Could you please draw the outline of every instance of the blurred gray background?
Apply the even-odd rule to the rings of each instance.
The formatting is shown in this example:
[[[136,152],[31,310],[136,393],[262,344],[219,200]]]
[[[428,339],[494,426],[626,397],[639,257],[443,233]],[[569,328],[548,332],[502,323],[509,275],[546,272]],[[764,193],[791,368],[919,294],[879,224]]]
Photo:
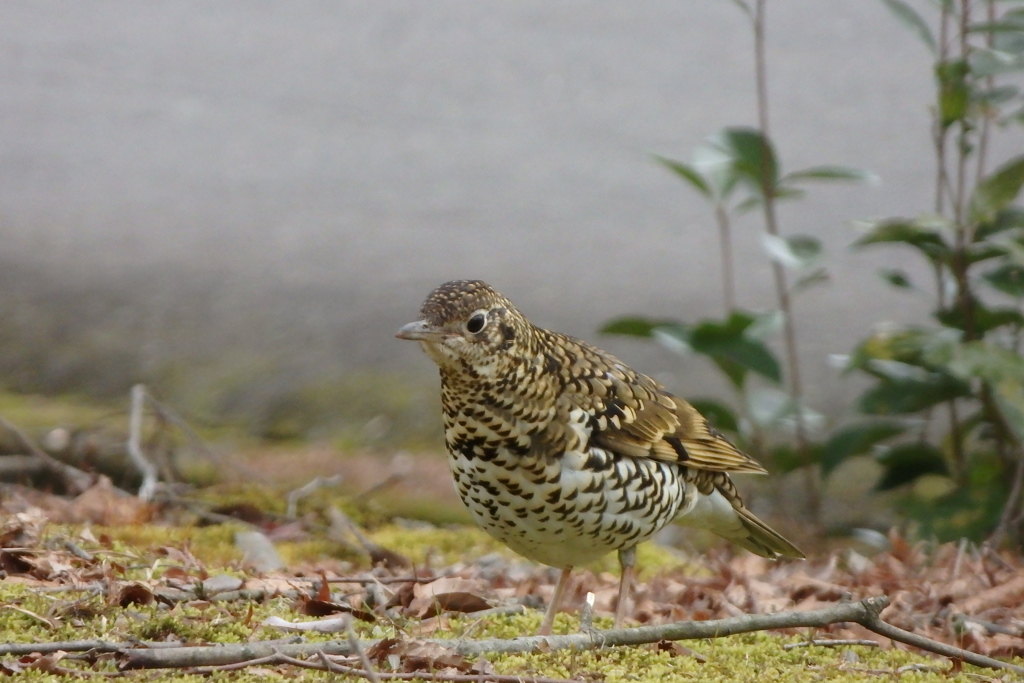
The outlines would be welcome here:
[[[5,351],[0,382],[19,389],[117,391],[138,378],[177,389],[239,376],[263,378],[233,398],[239,410],[259,391],[293,390],[304,381],[358,374],[429,387],[434,370],[413,345],[392,339],[397,326],[414,318],[428,290],[448,278],[483,277],[509,296],[537,323],[591,339],[688,395],[720,392],[722,383],[697,360],[683,360],[651,345],[595,334],[604,320],[630,312],[697,320],[722,313],[716,234],[710,212],[686,186],[650,160],[653,153],[685,159],[708,135],[725,126],[755,124],[752,43],[747,19],[729,0],[537,1],[248,1],[0,2],[0,334]],[[786,170],[827,163],[864,167],[882,178],[877,186],[821,186],[780,212],[784,233],[811,233],[825,242],[832,282],[802,296],[797,303],[800,340],[812,404],[838,414],[853,389],[827,365],[827,354],[846,351],[878,320],[906,320],[923,306],[913,295],[894,293],[873,275],[879,267],[899,265],[928,285],[926,273],[899,250],[851,252],[852,220],[929,210],[933,170],[929,139],[930,55],[878,2],[771,0],[768,21],[772,135]],[[773,306],[769,264],[760,247],[756,214],[737,224],[740,303],[750,309]]]

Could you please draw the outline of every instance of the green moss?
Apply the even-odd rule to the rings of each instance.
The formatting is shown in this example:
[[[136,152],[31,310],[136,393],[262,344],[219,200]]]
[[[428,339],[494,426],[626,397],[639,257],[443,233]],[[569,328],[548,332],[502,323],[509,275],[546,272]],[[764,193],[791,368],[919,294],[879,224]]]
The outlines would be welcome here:
[[[139,555],[150,553],[155,549],[163,547],[186,548],[199,562],[212,567],[223,567],[235,564],[243,558],[241,554],[234,546],[234,533],[244,527],[240,525],[223,524],[203,527],[140,525],[109,527],[92,527],[92,533],[98,538],[110,539],[113,551]]]
[[[396,525],[387,525],[373,531],[371,535],[373,541],[385,547],[402,553],[417,565],[427,564],[429,558],[431,566],[444,566],[460,561],[471,561],[484,555],[495,552],[504,554],[511,558],[519,557],[505,546],[475,527],[439,528],[408,528]]]
[[[114,411],[127,411],[127,395],[123,406],[99,403],[95,400],[73,395],[47,396],[32,394],[23,394],[0,390],[0,414],[11,422],[31,435],[46,431],[60,425],[87,425],[96,423],[110,416]]]
[[[497,655],[488,658],[499,673],[520,674],[529,672],[555,677],[587,680],[599,675],[608,683],[645,681],[700,681],[704,683],[751,681],[763,683],[811,680],[844,682],[865,680],[871,672],[896,675],[896,670],[903,665],[916,664],[936,669],[932,671],[901,673],[899,681],[941,682],[953,680],[975,680],[973,675],[983,671],[969,666],[960,675],[948,676],[948,661],[900,650],[863,647],[833,648],[818,647],[783,650],[783,644],[800,641],[799,637],[783,637],[761,632],[711,640],[687,641],[681,643],[706,658],[703,663],[694,657],[656,650],[651,646],[613,648],[601,650],[571,651],[524,655]]]
[[[686,641],[682,644],[704,657],[704,662],[685,654],[677,655],[647,646],[520,655],[487,655],[497,673],[630,683],[699,681],[705,683],[752,681],[763,683],[811,680],[844,683],[864,680],[868,672],[896,677],[898,667],[917,663],[933,670],[899,673],[898,680],[916,683],[977,680],[976,675],[992,674],[968,666],[959,674],[946,676],[947,661],[897,649],[884,650],[859,646],[839,648],[812,647],[783,650],[784,644],[799,642],[801,637],[755,633],[717,639]],[[185,603],[169,608],[160,604],[122,608],[111,604],[102,596],[69,597],[61,593],[41,594],[25,584],[0,582],[0,602],[9,608],[0,610],[0,640],[7,642],[42,642],[92,638],[115,640],[183,640],[190,643],[233,643],[282,637],[280,632],[260,625],[272,614],[290,620],[302,620],[289,599],[277,598],[265,602]],[[448,629],[432,634],[438,637],[511,638],[535,632],[540,622],[541,612],[531,611],[525,615],[451,618]],[[374,624],[356,623],[355,628],[362,638],[405,635],[395,625],[384,622]],[[279,677],[278,672],[243,672],[220,672],[212,679],[245,682]],[[555,632],[579,632],[579,623],[575,615],[559,614]],[[441,539],[423,531],[388,529],[393,540],[425,533],[424,548]],[[175,671],[145,673],[146,680],[201,680]],[[280,667],[280,677],[320,680],[326,675]],[[487,539],[476,534],[453,534],[462,542],[483,544],[473,550],[485,550]],[[59,680],[36,671],[25,674],[28,680]],[[336,636],[309,634],[307,641],[327,640]],[[598,618],[597,627],[610,627],[610,618]]]
[[[275,547],[287,567],[307,563],[313,563],[327,559],[343,559],[358,563],[366,558],[362,554],[355,554],[348,548],[331,540],[321,538],[302,541],[290,542],[281,542],[275,543]]]
[[[254,482],[244,482],[240,483],[224,483],[197,491],[192,498],[211,508],[218,509],[242,506],[256,510],[267,515],[284,515],[287,508],[286,493],[279,489]]]

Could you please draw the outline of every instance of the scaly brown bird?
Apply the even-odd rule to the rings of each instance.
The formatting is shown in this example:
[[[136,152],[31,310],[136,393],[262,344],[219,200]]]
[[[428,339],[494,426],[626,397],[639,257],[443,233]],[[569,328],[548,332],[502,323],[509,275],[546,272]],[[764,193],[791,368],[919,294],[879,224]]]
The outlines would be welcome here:
[[[746,509],[728,473],[767,473],[762,466],[729,443],[692,405],[668,392],[662,385],[584,341],[536,327],[507,299],[480,280],[456,280],[441,285],[430,294],[421,308],[422,319],[401,327],[398,338],[418,341],[440,370],[445,438],[456,489],[480,527],[522,556],[563,570],[539,633],[549,635],[573,567],[596,560],[611,551],[617,551],[622,569],[615,623],[621,625],[632,579],[636,545],[649,539],[671,521],[707,529],[761,556],[802,558],[804,553]]]

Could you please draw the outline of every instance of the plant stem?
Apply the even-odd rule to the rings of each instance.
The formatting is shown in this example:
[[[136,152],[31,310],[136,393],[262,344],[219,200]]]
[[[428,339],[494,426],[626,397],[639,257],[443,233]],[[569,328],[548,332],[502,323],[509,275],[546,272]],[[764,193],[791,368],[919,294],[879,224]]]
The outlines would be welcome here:
[[[1000,521],[991,538],[992,544],[997,547],[1001,544],[1004,536],[1010,532],[1012,527],[1018,526],[1024,513],[1021,509],[1023,500],[1021,494],[1024,487],[1024,455],[1019,447],[1016,449],[1018,458],[1017,466],[1014,473],[1010,492],[1001,515]],[[1021,537],[1015,540],[1019,545],[1024,541]]]
[[[946,166],[946,147],[947,129],[942,120],[941,100],[937,100],[936,105],[933,128],[934,142],[937,157],[935,207],[936,214],[942,214],[945,206],[945,192],[949,182]],[[944,65],[948,59],[948,35],[950,19],[950,10],[948,5],[943,4],[941,9],[938,51],[938,65]]]
[[[987,151],[991,126],[991,118],[990,109],[985,109],[981,114],[981,122],[977,153],[977,163],[975,175],[975,186],[985,177],[987,158]],[[986,23],[993,24],[996,20],[995,0],[986,0],[985,4],[986,10]],[[990,50],[993,46],[994,34],[990,31],[985,33],[985,44]],[[986,89],[991,91],[994,85],[994,78],[991,74],[985,78]]]
[[[803,410],[803,394],[794,317],[785,271],[781,264],[772,259],[772,271],[778,304],[784,315],[784,339],[786,350],[790,395],[796,406],[795,418],[796,444],[804,466],[808,513],[815,519],[819,517],[821,502],[811,452],[808,446]],[[770,137],[767,84],[765,38],[765,10],[766,0],[757,0],[753,18],[755,50],[755,73],[759,127],[766,144]],[[775,190],[773,178],[761,177],[765,228],[771,236],[778,236],[779,232],[775,209]]]
[[[717,202],[715,206],[716,217],[719,229],[719,235],[721,251],[723,291],[726,315],[735,308],[735,286],[730,222],[727,209],[721,202]]]

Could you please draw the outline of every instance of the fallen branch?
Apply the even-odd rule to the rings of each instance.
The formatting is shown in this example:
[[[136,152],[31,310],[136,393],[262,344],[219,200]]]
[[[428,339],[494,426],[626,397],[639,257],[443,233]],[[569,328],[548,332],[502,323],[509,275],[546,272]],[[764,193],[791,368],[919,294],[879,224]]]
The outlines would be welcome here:
[[[7,480],[17,480],[37,474],[43,471],[47,470],[47,465],[37,457],[33,455],[11,454],[0,456],[0,478]]]
[[[818,628],[845,622],[857,623],[878,634],[921,649],[982,667],[1024,673],[1024,668],[938,642],[897,628],[882,621],[879,614],[890,602],[884,596],[839,604],[818,610],[749,615],[709,621],[683,621],[662,625],[555,636],[534,636],[511,639],[461,640],[426,640],[449,649],[460,655],[470,657],[488,653],[516,653],[647,644],[661,641],[712,638],[763,630],[795,628]],[[128,649],[121,651],[121,669],[204,667],[231,665],[275,655],[312,657],[319,651],[329,655],[356,655],[348,641],[330,641],[316,644],[272,645],[255,642],[204,647],[179,647],[156,650]],[[360,642],[363,648],[371,648],[377,641]]]
[[[61,651],[68,652],[79,652],[114,653],[121,652],[136,645],[129,643],[120,643],[102,640],[81,640],[77,641],[69,641],[42,643],[6,643],[0,644],[0,656],[24,656],[34,653],[47,654]]]
[[[94,481],[93,476],[73,466],[62,462],[54,458],[36,445],[23,431],[5,418],[0,417],[0,426],[13,434],[27,452],[42,463],[44,467],[62,478],[69,492],[75,495],[82,493],[91,487]]]
[[[438,681],[449,683],[479,683],[484,680],[490,683],[573,683],[568,680],[534,676],[487,674],[456,674],[418,671],[412,672],[392,673],[361,669],[341,664],[330,659],[321,648],[313,651],[319,662],[309,659],[300,659],[286,655],[278,651],[264,657],[239,663],[193,669],[191,673],[206,675],[226,671],[235,671],[251,666],[270,666],[282,664],[313,670],[324,671],[363,678],[371,681],[380,680],[415,680]]]

